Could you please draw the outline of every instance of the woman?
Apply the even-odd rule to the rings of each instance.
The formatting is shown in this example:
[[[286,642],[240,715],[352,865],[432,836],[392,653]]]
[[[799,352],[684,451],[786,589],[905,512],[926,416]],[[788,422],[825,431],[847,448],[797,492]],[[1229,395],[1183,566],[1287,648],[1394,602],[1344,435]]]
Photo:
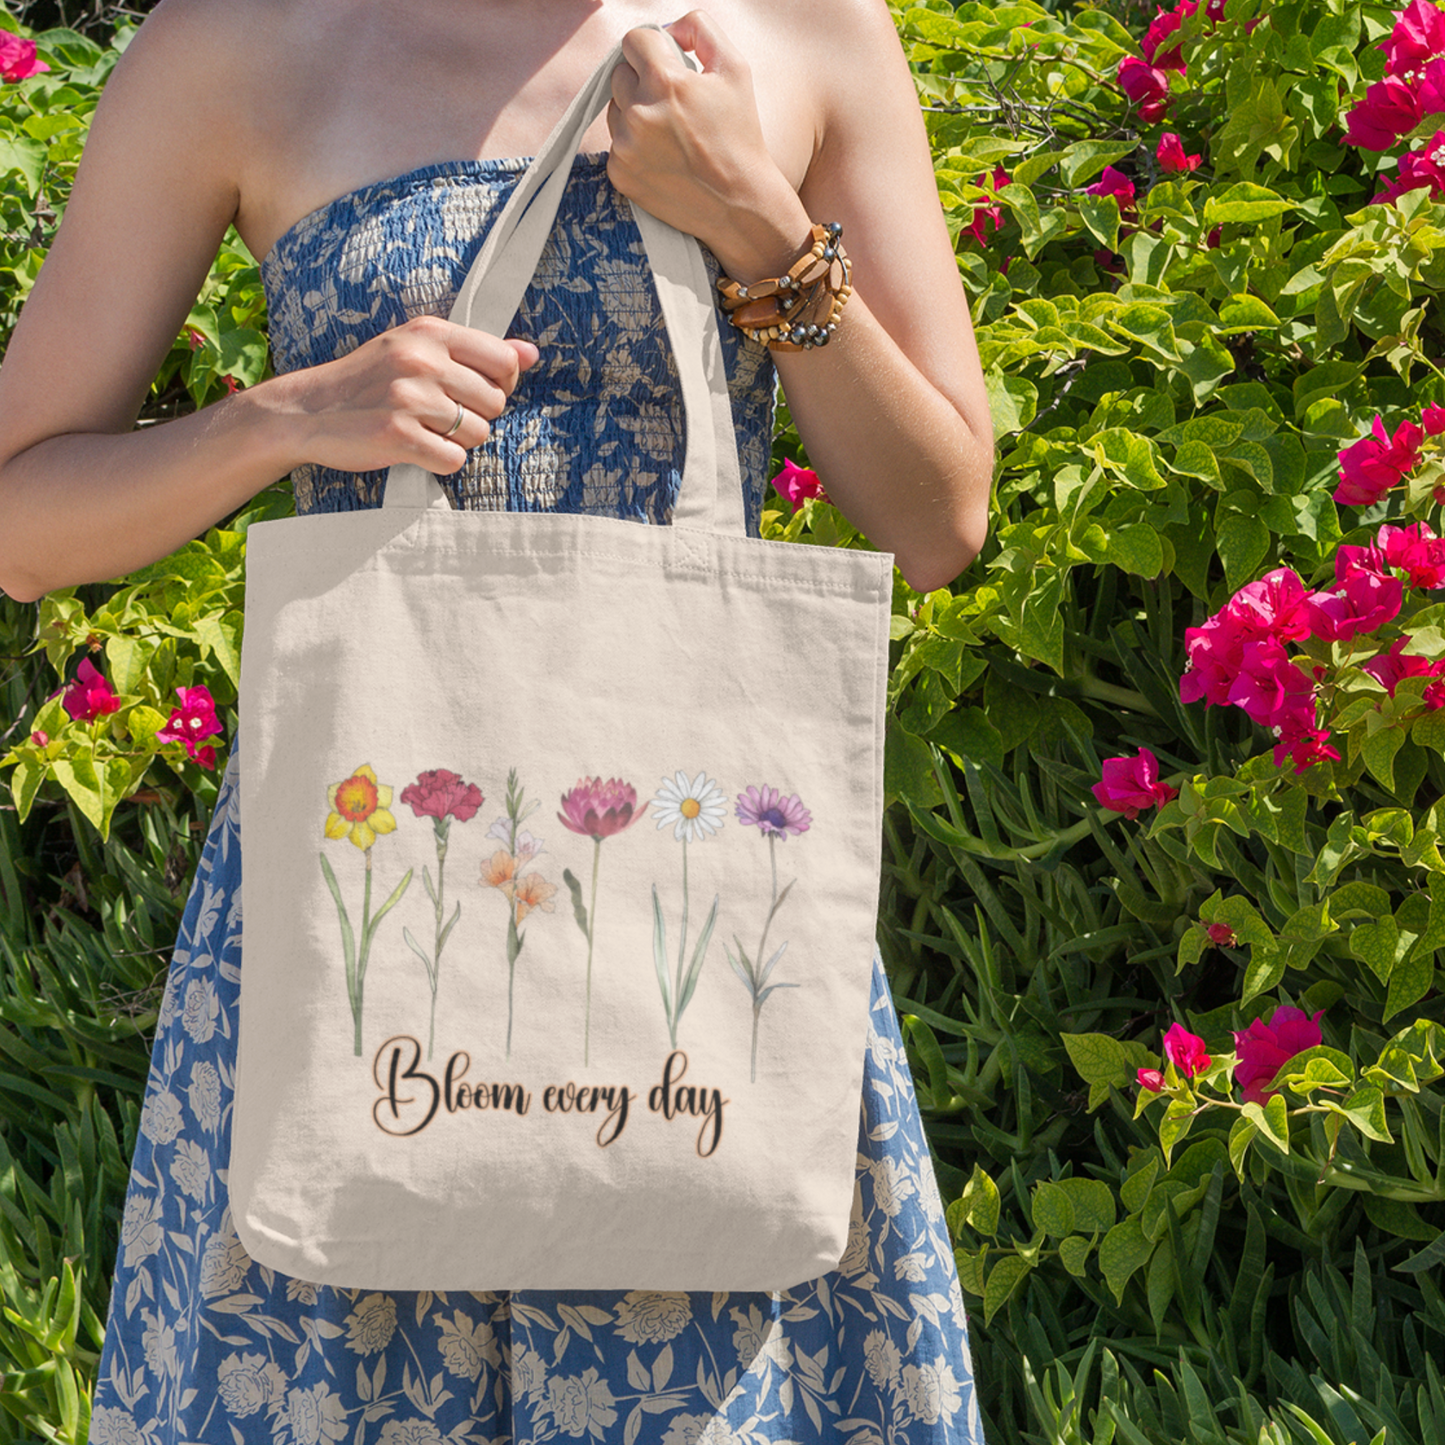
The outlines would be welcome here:
[[[665,523],[683,446],[656,377],[666,368],[623,196],[696,236],[740,284],[782,274],[800,254],[812,221],[841,221],[857,287],[831,346],[802,353],[771,352],[723,326],[752,529],[761,503],[775,359],[793,417],[833,500],[922,590],[945,585],[970,561],[984,534],[992,449],[984,390],[911,81],[882,0],[724,0],[669,27],[703,67],[690,74],[660,35],[633,27],[670,18],[653,0],[165,0],[135,39],[106,89],[66,217],[0,370],[0,585],[17,598],[116,576],[166,555],[289,471],[303,512],[373,505],[386,467],[413,461],[439,474],[460,506],[591,510]],[[401,1295],[338,1291],[280,1277],[247,1259],[231,1226],[224,1187],[240,948],[238,818],[228,777],[183,924],[158,1033],[124,1224],[91,1440],[337,1442],[543,1439],[977,1441],[961,1299],[881,966],[877,965],[853,1233],[839,1272],[781,1295]],[[514,329],[522,341],[473,334],[439,319],[521,166],[612,44],[627,36],[611,108],[586,141],[557,228]],[[181,420],[133,432],[135,415],[231,221],[264,267],[278,377]]]

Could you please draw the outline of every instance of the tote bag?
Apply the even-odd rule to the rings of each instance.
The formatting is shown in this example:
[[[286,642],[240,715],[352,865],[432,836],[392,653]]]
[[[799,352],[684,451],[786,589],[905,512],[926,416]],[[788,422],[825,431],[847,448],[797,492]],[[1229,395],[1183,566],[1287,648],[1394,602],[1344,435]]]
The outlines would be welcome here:
[[[671,527],[583,515],[453,511],[430,473],[393,467],[381,509],[260,523],[250,530],[241,686],[244,973],[229,1185],[235,1229],[255,1260],[307,1281],[370,1289],[779,1289],[835,1269],[848,1241],[879,880],[883,736],[891,557],[764,541],[745,534],[742,489],[712,288],[696,241],[635,211],[681,377],[687,457]],[[582,133],[606,103],[617,50],[577,98],[497,219],[452,311],[452,320],[504,336],[543,248]]]

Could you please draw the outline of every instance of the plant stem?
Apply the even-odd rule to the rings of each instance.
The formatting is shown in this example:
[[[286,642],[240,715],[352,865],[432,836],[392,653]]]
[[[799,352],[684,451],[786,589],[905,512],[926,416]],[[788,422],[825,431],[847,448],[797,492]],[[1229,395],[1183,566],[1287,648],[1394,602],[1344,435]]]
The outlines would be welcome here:
[[[772,895],[770,908],[764,925],[754,966],[755,977],[760,977],[764,962],[764,953],[767,934],[777,907],[777,875],[775,845],[777,835],[769,833],[768,839],[772,869]]]
[[[435,1017],[442,945],[441,934],[444,911],[443,903],[444,891],[444,865],[447,849],[446,840],[439,838],[437,846],[438,870],[436,897],[435,951],[429,981],[431,985],[431,1014],[427,1056],[430,1061],[433,1054],[435,1026]]]
[[[597,889],[600,860],[601,837],[594,839],[595,845],[591,900],[588,921],[588,939],[589,945],[587,969],[585,1026],[584,1031],[584,1065],[590,1064],[590,1003]]]
[[[755,1001],[753,1011],[752,1045],[751,1050],[751,1081],[756,1082],[756,1068],[758,1033],[761,1005]]]
[[[371,849],[367,847],[364,851],[365,863],[365,878],[362,927],[358,950],[355,993],[353,998],[354,1034],[354,1054],[359,1057],[362,1053],[362,1014],[364,998],[364,981],[370,942],[370,903],[372,880],[372,862]]]
[[[682,842],[683,866],[683,905],[676,978],[669,1021],[671,1042],[676,1049],[676,1033],[679,1022],[685,965],[685,955],[688,925],[688,881],[687,858],[687,839],[684,835]]]

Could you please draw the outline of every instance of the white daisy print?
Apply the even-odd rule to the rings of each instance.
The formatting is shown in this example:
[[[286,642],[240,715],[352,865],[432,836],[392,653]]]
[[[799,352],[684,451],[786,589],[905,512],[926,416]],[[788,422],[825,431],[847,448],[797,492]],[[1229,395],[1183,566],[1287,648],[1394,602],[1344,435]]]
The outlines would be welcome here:
[[[674,776],[663,780],[654,800],[653,813],[659,829],[673,824],[675,839],[685,842],[703,840],[721,829],[726,813],[726,798],[722,790],[701,771],[691,782],[684,771],[679,770]]]

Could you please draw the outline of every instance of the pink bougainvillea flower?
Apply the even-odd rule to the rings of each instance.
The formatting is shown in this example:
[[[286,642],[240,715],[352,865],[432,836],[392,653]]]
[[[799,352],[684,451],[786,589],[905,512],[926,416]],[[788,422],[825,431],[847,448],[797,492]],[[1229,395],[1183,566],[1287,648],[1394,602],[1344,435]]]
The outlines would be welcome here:
[[[1163,1036],[1163,1051],[1166,1057],[1181,1073],[1192,1079],[1209,1068],[1211,1061],[1203,1039],[1187,1031],[1180,1024],[1174,1023]]]
[[[1141,747],[1134,758],[1124,757],[1111,758],[1103,762],[1101,779],[1091,790],[1101,806],[1124,815],[1128,819],[1136,819],[1143,810],[1164,804],[1178,796],[1178,790],[1159,781],[1157,759],[1150,749]]]
[[[475,784],[465,783],[460,776],[445,769],[422,771],[415,782],[404,788],[399,801],[410,806],[417,817],[430,817],[438,821],[450,816],[462,822],[470,821],[484,802],[483,794]]]
[[[1145,60],[1130,55],[1120,62],[1116,75],[1117,83],[1136,108],[1141,120],[1151,123],[1160,119],[1168,108],[1169,98],[1169,81],[1167,71],[1150,66]]]
[[[1368,150],[1381,151],[1392,149],[1400,137],[1411,132],[1430,111],[1422,109],[1422,96],[1414,86],[1400,79],[1389,76],[1368,87],[1365,98],[1346,115],[1346,142]]]
[[[1137,1079],[1140,1086],[1147,1091],[1154,1093],[1161,1093],[1165,1086],[1165,1078],[1161,1071],[1155,1069],[1139,1068],[1137,1072]]]
[[[1300,666],[1291,660],[1282,645],[1272,637],[1246,643],[1242,651],[1239,672],[1229,689],[1228,701],[1239,707],[1254,721],[1268,727],[1284,726],[1286,719],[1307,716],[1311,723],[1314,718],[1314,681]]]
[[[1273,760],[1276,767],[1283,767],[1287,759],[1293,763],[1295,774],[1302,773],[1319,761],[1327,759],[1340,760],[1340,755],[1335,749],[1325,746],[1330,735],[1328,730],[1309,727],[1283,737],[1273,750]]]
[[[1376,544],[1388,565],[1406,571],[1409,586],[1425,589],[1445,588],[1445,539],[1438,538],[1424,522],[1418,522],[1406,527],[1382,526],[1377,535]]]
[[[1433,137],[1418,148],[1400,157],[1395,177],[1387,182],[1373,198],[1372,204],[1393,203],[1402,195],[1415,189],[1428,188],[1436,199],[1445,194],[1445,132],[1437,131]]]
[[[47,747],[50,741],[49,735],[42,730],[33,730],[30,738],[32,745],[42,748]]]
[[[1398,15],[1391,35],[1377,47],[1386,53],[1386,74],[1408,81],[1418,80],[1427,61],[1445,53],[1445,13],[1429,0],[1412,0]]]
[[[1229,700],[1229,691],[1237,675],[1246,643],[1258,639],[1259,633],[1245,620],[1223,609],[1198,628],[1188,628],[1185,633],[1187,666],[1180,682],[1180,700],[1187,703],[1203,699],[1207,705],[1225,705]]]
[[[1372,632],[1397,616],[1403,603],[1403,583],[1396,576],[1375,571],[1365,565],[1356,565],[1333,591],[1324,591],[1313,594],[1308,603],[1314,635],[1328,642],[1347,641],[1363,633]],[[1340,552],[1374,550],[1341,548]],[[1337,555],[1337,573],[1342,565]]]
[[[120,708],[120,702],[109,682],[87,658],[83,658],[78,667],[76,679],[63,690],[62,704],[70,717],[78,721],[89,722],[101,716],[112,714]]]
[[[795,513],[809,499],[830,500],[816,472],[811,469],[799,467],[789,459],[785,459],[782,471],[772,479],[771,484],[781,497],[790,503]]]
[[[1098,181],[1085,188],[1087,194],[1099,196],[1114,196],[1122,210],[1132,207],[1134,203],[1136,194],[1134,183],[1126,176],[1111,166],[1106,166]]]
[[[1207,935],[1212,945],[1223,948],[1233,948],[1238,946],[1238,939],[1232,928],[1222,923],[1213,923],[1206,926]]]
[[[1310,636],[1307,602],[1309,594],[1303,582],[1292,569],[1279,568],[1240,589],[1223,609],[1224,613],[1259,633],[1284,641],[1299,640]]]
[[[1195,13],[1198,7],[1194,0],[1183,0],[1173,11],[1159,11],[1149,26],[1141,42],[1141,49],[1145,59],[1150,66],[1161,70],[1184,70],[1185,65],[1180,44],[1164,50],[1164,43],[1179,30],[1184,18]]]
[[[214,700],[208,688],[202,685],[176,689],[181,706],[173,710],[166,725],[155,734],[157,741],[167,743],[177,741],[183,742],[188,756],[208,769],[214,765],[214,749],[200,746],[204,739],[222,733],[222,727],[217,715]]]
[[[1408,677],[1421,676],[1440,676],[1445,673],[1445,659],[1437,662],[1402,651],[1409,640],[1402,637],[1394,641],[1389,650],[1376,656],[1362,666],[1363,671],[1376,678],[1393,697],[1399,682]]]
[[[1166,132],[1161,137],[1156,152],[1156,159],[1164,173],[1186,173],[1194,171],[1202,164],[1202,155],[1186,155],[1180,136],[1171,132]]]
[[[775,788],[765,785],[761,787],[750,785],[736,799],[736,815],[742,824],[758,826],[764,836],[785,839],[808,830],[811,824],[811,813],[802,803],[797,793],[786,798]]]
[[[1002,223],[1002,208],[997,205],[990,205],[980,202],[974,208],[971,224],[963,228],[976,239],[980,246],[986,246],[991,233],[997,230]],[[991,188],[995,194],[1010,183],[1010,178],[1004,168],[996,168],[990,177],[987,173],[978,177],[978,186]]]
[[[562,809],[557,818],[570,830],[598,841],[621,832],[641,818],[648,808],[646,802],[638,808],[635,788],[617,779],[603,781],[600,777],[582,779],[561,798]]]
[[[1432,404],[1425,407],[1422,413],[1421,424],[1425,435],[1432,437],[1445,433],[1445,406]],[[1440,134],[1445,135],[1445,131]]]
[[[1244,1032],[1235,1032],[1234,1039],[1239,1061],[1234,1070],[1234,1081],[1242,1087],[1244,1102],[1264,1105],[1271,1096],[1266,1086],[1289,1059],[1322,1043],[1322,1033],[1318,1022],[1325,1010],[1320,1010],[1311,1018],[1298,1008],[1283,1005],[1275,1010],[1268,1023],[1256,1018]]]
[[[39,61],[35,41],[7,32],[0,31],[0,75],[8,82],[16,82],[50,70],[49,64]]]
[[[1343,504],[1361,506],[1374,504],[1420,462],[1419,445],[1423,437],[1421,426],[1403,420],[1393,434],[1388,433],[1382,417],[1377,414],[1372,425],[1372,433],[1340,451],[1338,456],[1340,482],[1333,499]]]

